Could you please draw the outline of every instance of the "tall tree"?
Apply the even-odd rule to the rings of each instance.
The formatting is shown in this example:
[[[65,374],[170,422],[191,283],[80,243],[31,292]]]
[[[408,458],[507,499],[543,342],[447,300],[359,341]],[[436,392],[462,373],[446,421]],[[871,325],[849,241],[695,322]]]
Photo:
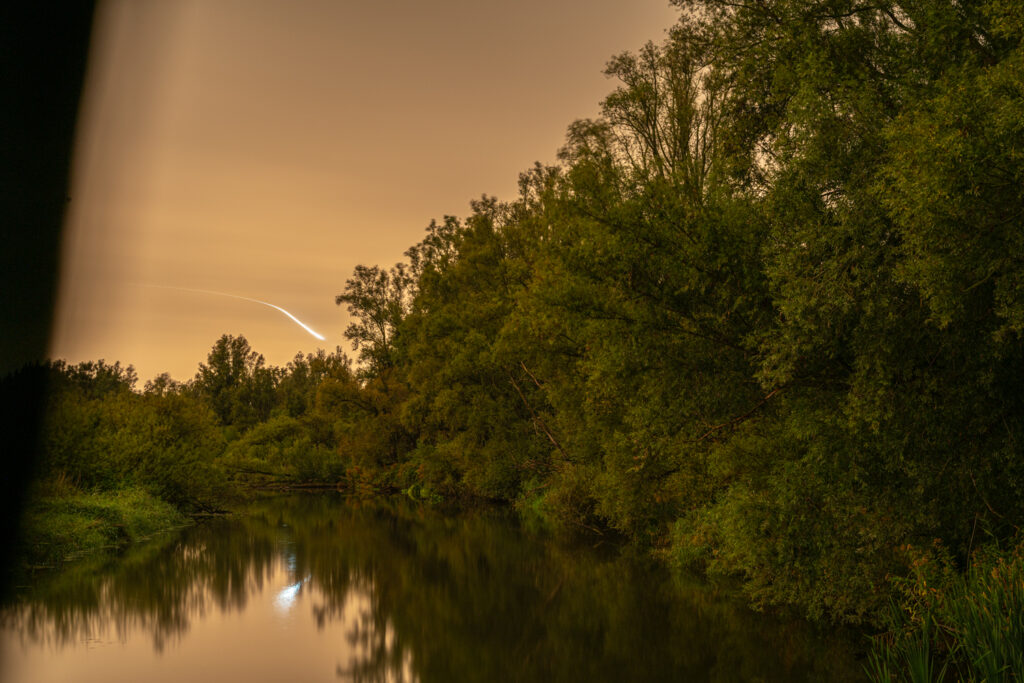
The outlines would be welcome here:
[[[201,363],[192,384],[193,389],[208,402],[222,424],[246,428],[269,417],[275,401],[274,392],[277,381],[277,374],[274,369],[264,367],[264,357],[252,349],[244,336],[223,335],[216,342],[208,355],[206,363]]]
[[[356,267],[353,277],[346,281],[345,291],[335,297],[336,305],[347,304],[350,315],[356,319],[345,330],[345,335],[359,352],[359,360],[364,364],[363,369],[368,376],[376,376],[394,366],[395,332],[407,310],[412,293],[413,279],[404,264],[398,264],[389,271],[376,266],[369,267],[361,265]]]

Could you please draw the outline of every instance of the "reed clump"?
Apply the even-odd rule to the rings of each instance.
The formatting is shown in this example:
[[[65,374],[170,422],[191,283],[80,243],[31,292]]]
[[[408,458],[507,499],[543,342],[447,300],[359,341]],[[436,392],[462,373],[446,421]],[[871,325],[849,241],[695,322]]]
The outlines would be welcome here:
[[[916,559],[912,577],[898,582],[898,599],[891,603],[888,631],[874,639],[867,669],[871,679],[880,683],[892,682],[929,683],[955,680],[970,683],[1024,681],[1024,540],[1007,550],[994,546],[983,548],[974,554],[966,571],[957,571],[950,560],[937,551]]]

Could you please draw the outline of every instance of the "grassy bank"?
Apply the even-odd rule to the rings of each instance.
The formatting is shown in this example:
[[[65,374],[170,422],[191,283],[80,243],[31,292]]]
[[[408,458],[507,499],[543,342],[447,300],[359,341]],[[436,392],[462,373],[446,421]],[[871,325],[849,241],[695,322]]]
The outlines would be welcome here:
[[[875,639],[868,674],[878,683],[905,681],[912,683],[928,683],[952,680],[968,682],[1024,681],[1024,541],[1009,549],[990,547],[977,552],[966,572],[957,571],[948,560],[938,557],[921,558],[916,564],[914,577],[897,583],[899,599],[893,602],[888,632]]]
[[[84,492],[75,490],[47,491],[31,498],[29,506],[25,511],[23,523],[23,558],[28,567],[53,566],[102,549],[117,548],[146,538],[158,532],[188,524],[190,519],[169,504],[138,488],[123,488],[118,490],[98,492]]]

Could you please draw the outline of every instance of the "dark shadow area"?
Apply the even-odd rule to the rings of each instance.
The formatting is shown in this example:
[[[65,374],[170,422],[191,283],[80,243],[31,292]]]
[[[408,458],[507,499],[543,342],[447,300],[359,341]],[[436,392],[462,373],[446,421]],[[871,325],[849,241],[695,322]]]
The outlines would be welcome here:
[[[0,594],[10,589],[11,550],[15,547],[23,496],[31,476],[45,388],[40,381],[43,375],[25,367],[45,358],[55,300],[61,231],[66,208],[76,118],[82,89],[95,3],[75,0],[52,6],[21,2],[5,3],[0,11],[0,80],[3,96],[0,117],[0,210],[3,223],[3,244],[0,250],[0,377],[8,376],[0,396],[0,427],[4,439],[0,502]]]

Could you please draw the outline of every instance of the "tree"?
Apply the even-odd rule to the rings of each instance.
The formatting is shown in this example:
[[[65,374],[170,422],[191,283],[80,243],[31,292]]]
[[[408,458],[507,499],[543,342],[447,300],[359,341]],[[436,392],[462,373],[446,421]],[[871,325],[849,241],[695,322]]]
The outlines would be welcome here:
[[[172,378],[169,373],[165,372],[157,376],[152,380],[146,380],[144,387],[144,394],[151,395],[162,396],[179,393],[183,390],[183,385]]]
[[[244,336],[223,335],[213,346],[205,363],[200,363],[199,369],[192,383],[192,389],[207,401],[223,425],[231,425],[246,428],[269,418],[275,400],[274,393],[277,383],[277,374],[274,369],[264,367],[264,357],[252,349]]]
[[[316,403],[315,399],[318,389],[323,382],[329,380],[349,381],[353,374],[350,358],[338,347],[334,353],[329,354],[319,348],[315,353],[304,355],[300,351],[281,373],[276,390],[278,403],[283,406],[291,417],[300,417],[313,411]]]
[[[345,336],[352,341],[354,349],[359,351],[359,361],[364,364],[364,372],[369,376],[377,376],[394,366],[395,332],[407,310],[412,293],[413,281],[405,264],[398,264],[389,271],[377,267],[357,266],[353,277],[347,280],[344,292],[336,296],[336,305],[347,304],[349,314],[355,318],[345,331]]]

